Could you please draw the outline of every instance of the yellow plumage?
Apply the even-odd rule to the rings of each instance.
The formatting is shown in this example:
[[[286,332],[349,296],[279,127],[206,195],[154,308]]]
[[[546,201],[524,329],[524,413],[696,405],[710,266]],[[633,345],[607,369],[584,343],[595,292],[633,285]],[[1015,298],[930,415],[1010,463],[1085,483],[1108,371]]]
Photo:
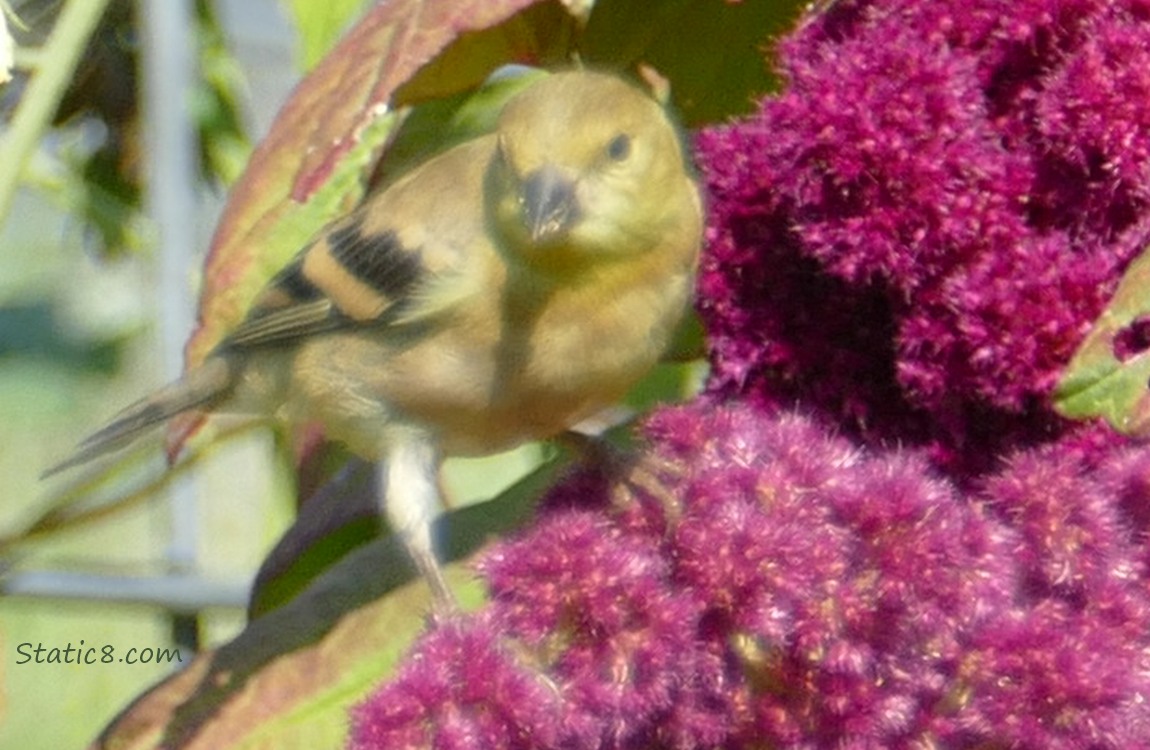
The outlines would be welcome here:
[[[56,470],[97,457],[178,412],[191,408],[271,414],[292,423],[320,422],[328,435],[365,457],[380,460],[384,505],[390,521],[441,598],[448,596],[433,555],[428,527],[439,506],[436,473],[443,455],[492,453],[526,440],[553,437],[614,403],[659,358],[689,302],[702,229],[701,203],[675,129],[663,109],[640,89],[612,75],[574,70],[542,78],[506,104],[494,133],[457,146],[419,166],[327,228],[272,280],[245,319],[198,369],[138,404],[88,440]]]

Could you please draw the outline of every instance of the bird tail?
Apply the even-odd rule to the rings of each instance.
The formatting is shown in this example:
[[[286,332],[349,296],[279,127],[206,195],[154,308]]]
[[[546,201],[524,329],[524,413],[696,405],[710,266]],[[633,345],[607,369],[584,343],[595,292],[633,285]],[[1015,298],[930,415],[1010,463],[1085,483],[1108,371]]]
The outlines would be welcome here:
[[[234,384],[235,368],[227,356],[216,356],[210,358],[202,365],[190,371],[178,379],[125,409],[108,424],[83,440],[68,458],[45,471],[41,476],[44,478],[85,463],[124,447],[151,428],[182,412],[198,407],[210,405],[228,394]]]

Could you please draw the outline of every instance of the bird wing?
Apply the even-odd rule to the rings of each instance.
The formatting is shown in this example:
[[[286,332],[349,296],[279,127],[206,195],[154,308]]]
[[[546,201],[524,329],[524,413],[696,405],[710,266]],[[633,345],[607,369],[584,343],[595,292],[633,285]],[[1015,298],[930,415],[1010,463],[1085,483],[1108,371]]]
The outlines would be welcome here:
[[[243,322],[225,339],[224,346],[248,348],[287,343],[300,338],[347,328],[398,325],[426,319],[482,286],[483,277],[476,275],[476,264],[483,265],[491,241],[485,237],[484,172],[493,149],[493,138],[482,138],[454,148],[430,161],[371,198],[354,213],[332,224],[275,276],[256,300]]]
[[[247,348],[281,343],[329,331],[358,326],[380,325],[395,317],[429,279],[419,249],[404,247],[393,231],[372,232],[365,229],[358,213],[340,222],[302,251],[274,277],[256,300],[245,319],[225,340],[229,346]]]

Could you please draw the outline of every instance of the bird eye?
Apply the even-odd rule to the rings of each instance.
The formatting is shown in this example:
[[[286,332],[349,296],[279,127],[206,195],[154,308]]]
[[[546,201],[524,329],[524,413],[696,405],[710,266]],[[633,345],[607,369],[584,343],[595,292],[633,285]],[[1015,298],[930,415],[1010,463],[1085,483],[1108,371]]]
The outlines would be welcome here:
[[[631,139],[629,135],[625,134],[620,134],[613,138],[607,146],[607,154],[612,161],[620,162],[626,159],[629,155],[631,151]]]

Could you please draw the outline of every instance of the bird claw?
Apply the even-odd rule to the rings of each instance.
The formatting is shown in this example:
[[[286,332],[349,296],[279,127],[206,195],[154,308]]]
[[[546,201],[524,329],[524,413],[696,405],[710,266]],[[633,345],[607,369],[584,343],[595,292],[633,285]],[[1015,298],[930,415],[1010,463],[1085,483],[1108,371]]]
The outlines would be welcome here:
[[[560,437],[562,442],[581,454],[590,464],[599,468],[612,482],[612,488],[609,495],[613,506],[620,510],[630,508],[648,498],[659,504],[668,523],[673,524],[682,514],[681,502],[675,489],[682,474],[681,469],[674,463],[658,456],[630,451],[615,445],[603,438],[575,432],[569,432]]]

